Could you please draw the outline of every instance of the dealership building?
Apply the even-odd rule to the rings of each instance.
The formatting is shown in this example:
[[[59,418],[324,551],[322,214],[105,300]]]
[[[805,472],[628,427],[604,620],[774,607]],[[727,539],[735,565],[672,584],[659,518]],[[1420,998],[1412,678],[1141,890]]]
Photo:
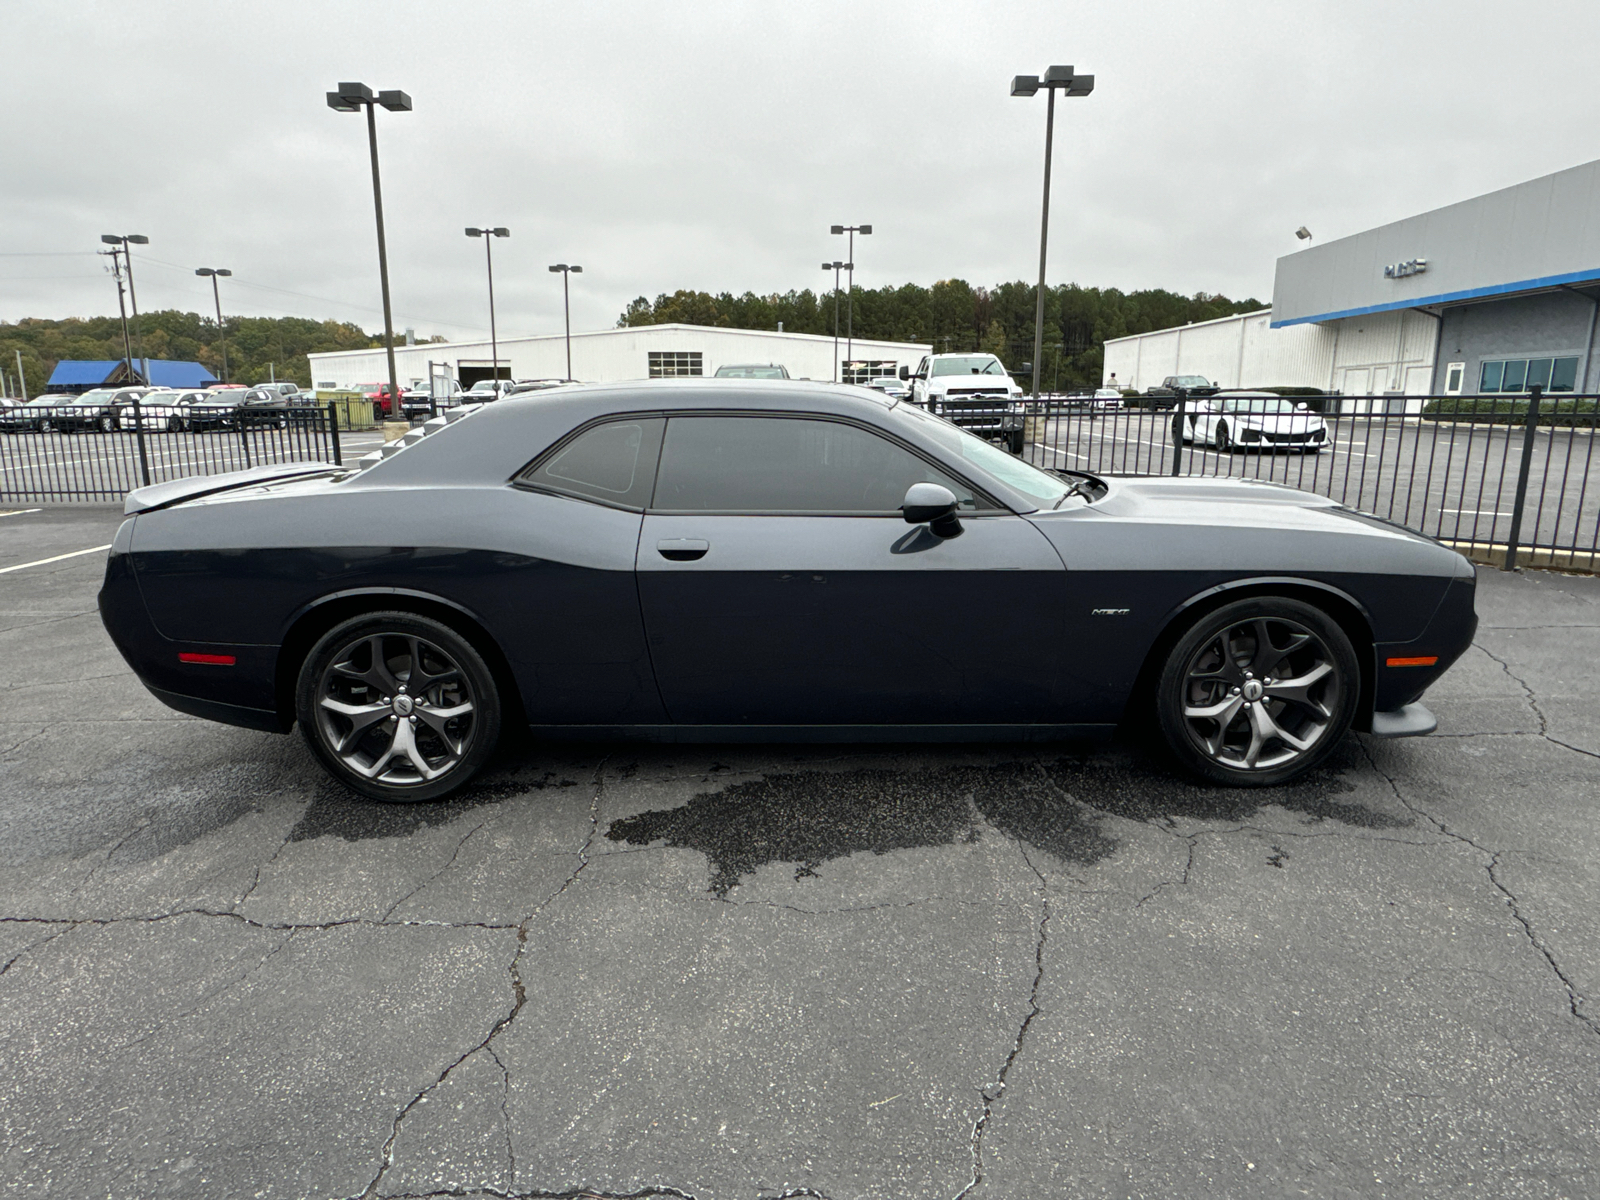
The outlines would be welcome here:
[[[1123,387],[1143,390],[1174,374],[1200,374],[1228,389],[1295,385],[1355,396],[1388,397],[1382,408],[1417,408],[1406,396],[1517,394],[1538,382],[1551,392],[1593,392],[1600,387],[1600,363],[1595,362],[1596,319],[1600,314],[1600,160],[1284,256],[1278,260],[1271,309],[1105,342],[1105,373]]]
[[[759,364],[784,366],[793,379],[835,379],[836,339],[813,335],[676,324],[659,324],[571,334],[571,378],[587,382],[607,382],[669,376],[712,376],[720,366]],[[425,386],[432,377],[449,376],[465,387],[485,378],[544,379],[568,377],[566,336],[557,334],[499,338],[497,364],[489,341],[408,344],[394,348],[400,384]],[[914,366],[931,349],[928,345],[839,338],[837,344],[839,378],[852,382],[897,373],[902,365]],[[380,349],[310,354],[313,387],[320,389],[348,388],[388,380],[386,353]]]

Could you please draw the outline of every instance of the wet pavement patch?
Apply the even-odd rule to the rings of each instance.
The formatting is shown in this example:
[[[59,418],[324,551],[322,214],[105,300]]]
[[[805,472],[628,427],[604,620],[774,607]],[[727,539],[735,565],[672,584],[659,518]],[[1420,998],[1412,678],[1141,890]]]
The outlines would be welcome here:
[[[704,853],[712,866],[711,891],[723,896],[744,877],[771,862],[794,863],[797,879],[816,874],[826,861],[863,851],[880,854],[899,849],[945,845],[977,839],[983,821],[1067,860],[1087,864],[1109,855],[1117,844],[1099,832],[1094,819],[1060,796],[1036,765],[1012,763],[986,767],[966,766],[919,770],[805,771],[772,775],[692,798],[684,807],[647,812],[611,823],[605,835],[611,840],[639,846],[659,842]]]
[[[1405,826],[1410,821],[1336,797],[1356,790],[1347,774],[1366,766],[1357,746],[1343,747],[1328,764],[1290,786],[1242,790],[1214,787],[1181,779],[1128,748],[1046,762],[899,770],[807,771],[774,774],[696,796],[681,807],[649,811],[610,823],[606,838],[631,845],[659,844],[703,852],[711,866],[710,891],[721,896],[769,862],[794,863],[797,879],[816,875],[824,862],[864,850],[875,854],[975,840],[984,824],[1064,863],[1091,865],[1113,854],[1118,843],[1099,828],[1102,815],[1113,815],[1140,822],[1185,819],[1243,822],[1270,805],[1312,818],[1372,829]]]
[[[346,841],[409,836],[424,828],[446,824],[466,812],[549,788],[578,787],[578,781],[549,772],[539,775],[474,781],[448,801],[411,804],[382,803],[356,795],[329,778],[318,782],[315,796],[290,833],[289,842],[305,841],[332,834]]]

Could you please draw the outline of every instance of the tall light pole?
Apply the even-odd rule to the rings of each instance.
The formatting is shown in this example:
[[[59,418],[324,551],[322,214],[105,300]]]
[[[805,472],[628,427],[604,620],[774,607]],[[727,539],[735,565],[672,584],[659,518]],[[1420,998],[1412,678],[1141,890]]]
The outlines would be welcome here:
[[[853,268],[853,263],[848,263],[838,260],[821,264],[824,271],[831,270],[835,273],[834,304],[834,338],[833,357],[834,363],[833,382],[839,382],[840,369],[838,352],[839,324],[840,272],[848,267]]]
[[[583,267],[561,263],[549,266],[549,271],[553,273],[560,272],[563,276],[564,310],[565,318],[566,358],[567,362],[566,377],[568,381],[572,379],[570,316],[570,302],[569,283],[570,273],[582,273]]]
[[[149,385],[148,361],[144,359],[142,352],[142,332],[140,327],[131,261],[130,244],[148,244],[149,238],[143,235],[107,235],[100,236],[102,243],[113,246],[113,256],[119,251],[115,248],[119,247],[128,280],[128,292],[133,315],[134,341],[138,351],[138,356],[143,366],[144,384]],[[129,369],[131,375],[132,369],[130,360]]]
[[[130,377],[133,373],[133,359],[128,326],[127,312],[125,300],[120,250],[115,248],[97,253],[111,257],[112,261],[111,269],[117,286],[120,321],[124,345],[124,362]]]
[[[845,264],[848,279],[847,318],[847,346],[846,361],[853,359],[853,239],[857,231],[864,236],[872,234],[872,226],[868,224],[855,226],[833,225],[830,230],[833,235],[849,234],[848,260]]]
[[[390,419],[399,420],[402,413],[399,397],[398,378],[393,345],[393,327],[387,261],[375,119],[375,106],[381,106],[392,112],[412,111],[412,99],[403,91],[387,90],[374,94],[370,88],[360,82],[340,82],[337,91],[326,93],[328,106],[338,112],[356,112],[365,109],[367,120],[375,207],[380,274],[385,326],[385,341],[390,383]]]
[[[467,237],[482,238],[485,245],[488,276],[489,308],[491,324],[491,377],[499,384],[497,338],[493,285],[492,260],[492,239],[509,237],[509,229],[505,227],[482,228],[468,227],[464,230]]]
[[[220,295],[217,281],[218,277],[231,277],[231,269],[198,268],[195,272],[197,276],[210,277],[213,284],[214,298],[221,345],[223,374],[221,382],[228,383],[228,364],[226,348],[225,328],[220,306]]]
[[[1036,399],[1039,395],[1043,332],[1047,241],[1055,95],[1057,90],[1063,90],[1068,97],[1086,97],[1094,88],[1094,75],[1076,75],[1072,66],[1051,65],[1042,76],[1018,76],[1013,78],[1010,94],[1015,97],[1033,96],[1042,88],[1047,91],[1047,116],[1041,225],[1039,283],[1037,293],[1032,393]]]

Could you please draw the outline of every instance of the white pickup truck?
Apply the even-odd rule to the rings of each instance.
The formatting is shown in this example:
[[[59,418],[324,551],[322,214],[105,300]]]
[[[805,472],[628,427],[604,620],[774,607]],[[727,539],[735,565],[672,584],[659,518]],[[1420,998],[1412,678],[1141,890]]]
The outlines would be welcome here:
[[[995,355],[984,353],[926,355],[914,371],[901,367],[900,378],[912,384],[912,402],[979,436],[1003,442],[1012,453],[1021,454],[1024,443],[1023,393]]]

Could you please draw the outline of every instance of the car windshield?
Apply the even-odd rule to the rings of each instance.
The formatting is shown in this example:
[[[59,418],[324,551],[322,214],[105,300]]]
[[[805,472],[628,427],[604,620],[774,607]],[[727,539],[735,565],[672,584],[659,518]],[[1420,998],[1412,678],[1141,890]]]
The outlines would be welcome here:
[[[908,418],[922,423],[922,428],[948,450],[1032,499],[1042,508],[1052,508],[1072,491],[1073,483],[1039,470],[995,445],[919,408],[898,405],[897,410]]]
[[[972,355],[934,358],[931,364],[931,373],[932,377],[973,374],[1004,376],[1006,372],[999,360],[991,355]]]
[[[46,407],[74,403],[74,398],[66,395],[45,395],[29,401],[29,406],[41,406]]]
[[[1211,386],[1210,381],[1203,376],[1195,375],[1186,375],[1173,378],[1171,385],[1185,388],[1204,387]]]
[[[1264,397],[1233,397],[1224,399],[1222,406],[1225,411],[1239,413],[1274,414],[1292,413],[1296,410],[1294,402],[1278,397],[1266,396]]]

